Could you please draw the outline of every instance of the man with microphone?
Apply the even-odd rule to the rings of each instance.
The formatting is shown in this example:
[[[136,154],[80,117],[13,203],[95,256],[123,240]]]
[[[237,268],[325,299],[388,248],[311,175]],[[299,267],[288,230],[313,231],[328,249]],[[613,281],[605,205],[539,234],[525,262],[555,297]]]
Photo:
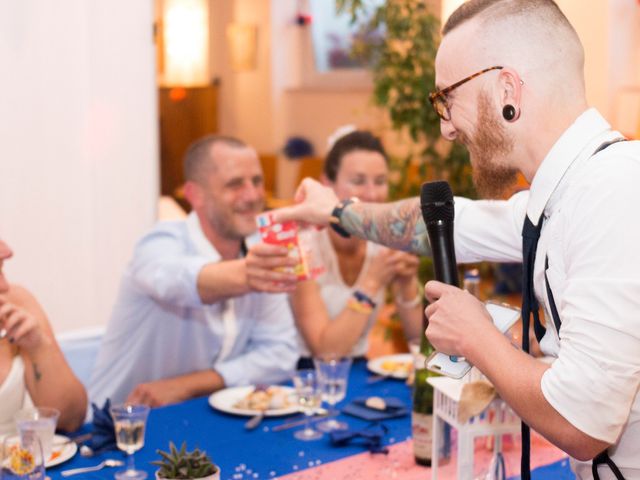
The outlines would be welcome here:
[[[640,224],[635,213],[637,182],[640,177],[640,142],[625,141],[586,100],[584,85],[584,51],[575,31],[553,0],[469,0],[451,15],[443,29],[443,37],[436,59],[436,90],[430,98],[440,118],[443,137],[463,143],[469,149],[476,185],[486,198],[497,198],[520,171],[532,187],[504,201],[455,199],[455,256],[460,263],[481,261],[512,262],[525,260],[524,319],[527,323],[531,312],[543,353],[556,359],[552,364],[543,363],[515,348],[492,324],[488,312],[476,298],[455,286],[433,281],[426,284],[428,327],[427,334],[436,349],[446,354],[464,356],[482,371],[523,421],[570,455],[577,478],[640,478],[640,316]],[[297,192],[298,205],[277,213],[277,220],[296,219],[322,225],[336,225],[347,232],[396,248],[423,254],[431,254],[418,198],[384,205],[345,202],[317,183],[306,179]],[[536,319],[538,302],[544,307],[546,330]],[[525,461],[522,478],[529,478]]]

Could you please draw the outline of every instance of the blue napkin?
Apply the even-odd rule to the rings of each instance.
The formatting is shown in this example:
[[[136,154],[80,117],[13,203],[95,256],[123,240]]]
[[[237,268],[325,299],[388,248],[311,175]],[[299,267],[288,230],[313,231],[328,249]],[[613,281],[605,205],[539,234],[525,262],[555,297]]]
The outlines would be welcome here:
[[[383,398],[386,406],[385,410],[374,409],[366,406],[367,397],[360,397],[355,399],[343,408],[341,412],[349,415],[369,421],[380,421],[393,418],[401,417],[407,415],[409,411],[401,399],[393,397]]]
[[[375,422],[368,425],[364,428],[360,430],[337,430],[330,432],[330,439],[333,446],[341,446],[351,444],[359,444],[364,446],[372,453],[388,453],[388,449],[382,445],[382,439],[388,432],[388,428],[382,424]]]
[[[91,441],[91,447],[95,452],[107,450],[113,450],[117,449],[113,419],[110,412],[110,399],[106,399],[104,407],[100,408],[94,403],[91,404],[93,412],[93,429]]]

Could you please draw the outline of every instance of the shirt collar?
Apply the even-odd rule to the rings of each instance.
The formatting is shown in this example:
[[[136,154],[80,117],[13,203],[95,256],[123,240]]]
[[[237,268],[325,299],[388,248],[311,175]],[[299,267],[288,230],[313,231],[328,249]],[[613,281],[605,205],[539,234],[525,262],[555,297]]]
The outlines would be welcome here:
[[[531,184],[529,199],[527,207],[527,215],[533,224],[536,225],[552,195],[571,166],[577,158],[593,154],[598,145],[607,139],[603,137],[611,131],[611,127],[595,108],[590,108],[581,114],[574,122],[559,138],[548,153],[537,171]]]
[[[221,256],[219,253],[206,237],[203,231],[198,216],[193,210],[186,218],[186,222],[188,234],[196,249],[199,254],[207,258],[212,260],[212,262],[217,262],[221,260]]]
[[[196,213],[193,211],[187,215],[186,221],[188,234],[196,248],[197,252],[201,255],[210,259],[214,262],[219,262],[222,258],[211,242],[207,239],[202,229],[199,218]],[[260,239],[259,234],[256,232],[243,240],[238,258],[242,258],[246,255],[248,248],[255,243],[259,243]]]

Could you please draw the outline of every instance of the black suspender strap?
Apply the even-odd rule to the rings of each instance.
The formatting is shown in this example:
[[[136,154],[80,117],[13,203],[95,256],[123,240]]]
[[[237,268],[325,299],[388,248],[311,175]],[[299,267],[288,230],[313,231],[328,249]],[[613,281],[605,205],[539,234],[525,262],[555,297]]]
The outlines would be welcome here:
[[[598,472],[598,466],[605,464],[610,468],[614,475],[617,480],[625,480],[622,474],[611,458],[609,456],[607,451],[605,450],[593,459],[592,466],[592,473],[594,480],[600,480]]]
[[[548,267],[548,255],[545,258],[545,269],[544,274],[546,291],[549,302],[549,305],[552,315],[558,336],[560,331],[561,323],[559,315],[554,298],[552,291],[549,285],[547,274]]]

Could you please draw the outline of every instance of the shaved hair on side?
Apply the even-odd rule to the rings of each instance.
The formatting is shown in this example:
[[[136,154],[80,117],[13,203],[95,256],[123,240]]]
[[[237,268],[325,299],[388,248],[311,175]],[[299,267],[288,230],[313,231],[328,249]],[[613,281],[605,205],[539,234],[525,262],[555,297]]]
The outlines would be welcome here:
[[[211,134],[201,138],[193,142],[188,148],[185,154],[183,163],[184,175],[185,181],[193,181],[197,183],[202,183],[206,180],[207,175],[215,171],[215,163],[213,162],[212,149],[216,144],[222,144],[230,147],[239,149],[248,148],[246,143],[236,138],[229,136],[215,135]]]

